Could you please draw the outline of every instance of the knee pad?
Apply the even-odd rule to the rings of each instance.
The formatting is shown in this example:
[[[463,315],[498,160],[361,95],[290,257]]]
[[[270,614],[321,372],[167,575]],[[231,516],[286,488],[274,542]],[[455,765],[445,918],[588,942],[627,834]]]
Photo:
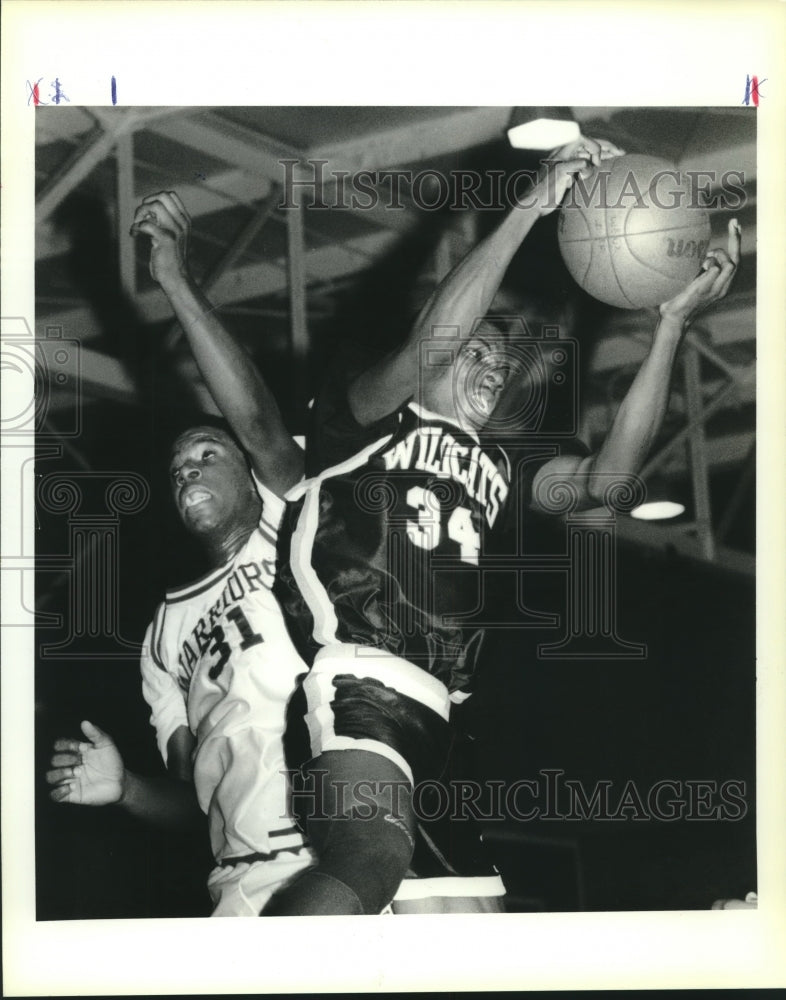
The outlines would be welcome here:
[[[359,898],[365,914],[379,914],[391,901],[408,869],[414,848],[414,840],[404,820],[388,811],[378,809],[369,819],[353,810],[346,818],[329,820],[330,827],[324,840],[317,867],[318,871],[346,885]]]

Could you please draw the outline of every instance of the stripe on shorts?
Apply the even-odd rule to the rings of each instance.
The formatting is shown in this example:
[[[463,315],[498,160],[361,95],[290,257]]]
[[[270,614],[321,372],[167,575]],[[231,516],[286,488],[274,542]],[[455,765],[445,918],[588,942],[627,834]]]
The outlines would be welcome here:
[[[394,898],[398,901],[420,899],[435,897],[497,897],[505,895],[505,888],[499,875],[492,876],[464,877],[405,878],[401,883]]]

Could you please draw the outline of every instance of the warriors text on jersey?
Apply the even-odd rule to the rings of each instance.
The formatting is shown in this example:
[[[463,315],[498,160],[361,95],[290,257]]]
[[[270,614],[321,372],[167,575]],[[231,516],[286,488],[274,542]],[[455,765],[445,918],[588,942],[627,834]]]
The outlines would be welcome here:
[[[262,519],[245,544],[230,562],[188,587],[168,593],[148,630],[142,662],[143,691],[151,709],[159,747],[166,761],[168,740],[179,726],[188,726],[197,741],[192,770],[199,804],[208,817],[212,850],[219,866],[244,865],[280,858],[296,871],[312,858],[291,816],[282,745],[286,706],[298,675],[306,669],[292,645],[272,588],[275,569],[275,532],[282,503],[261,487],[264,504]]]
[[[483,550],[483,531],[498,524],[510,492],[510,469],[504,452],[496,446],[484,447],[475,435],[450,420],[410,403],[385,421],[362,430],[346,412],[321,420],[316,436],[326,442],[308,480],[289,493],[282,553],[280,599],[302,654],[310,661],[319,647],[338,643],[377,648],[411,663],[440,680],[451,694],[467,689],[475,667],[484,631],[472,621],[482,617],[483,589],[479,564]]]

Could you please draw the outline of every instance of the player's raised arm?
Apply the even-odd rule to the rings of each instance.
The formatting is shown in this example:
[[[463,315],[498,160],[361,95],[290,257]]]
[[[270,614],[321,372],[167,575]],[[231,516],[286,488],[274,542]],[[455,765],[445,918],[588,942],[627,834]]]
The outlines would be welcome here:
[[[677,350],[692,319],[702,310],[725,296],[730,286],[740,260],[741,232],[737,219],[732,219],[728,227],[728,251],[720,248],[708,251],[698,276],[675,297],[660,307],[660,319],[653,336],[651,348],[620,406],[609,432],[597,453],[583,459],[566,456],[553,459],[538,470],[533,483],[533,506],[547,510],[547,504],[539,503],[539,494],[545,496],[557,480],[571,484],[578,493],[580,506],[594,506],[601,502],[610,479],[622,480],[640,470],[658,434],[666,411]]]
[[[350,387],[349,398],[354,416],[362,424],[368,424],[390,412],[419,390],[419,403],[443,413],[446,400],[431,399],[433,382],[441,379],[445,369],[435,369],[433,373],[419,371],[421,342],[431,337],[435,327],[454,327],[460,340],[469,338],[475,322],[486,314],[513,256],[539,217],[557,209],[576,174],[584,176],[602,160],[622,154],[622,150],[603,140],[581,138],[556,151],[544,164],[535,184],[492,233],[477,244],[437,287],[421,311],[406,342],[396,351],[361,375]]]
[[[170,741],[168,767],[171,777],[143,777],[127,770],[120,753],[111,737],[89,721],[84,721],[81,725],[85,740],[60,738],[55,741],[50,770],[46,774],[46,781],[53,786],[50,796],[54,802],[95,806],[116,805],[135,817],[169,828],[186,829],[203,820],[191,781],[184,780],[188,767],[188,741],[194,739],[187,730],[175,733]]]
[[[219,408],[243,446],[259,479],[275,493],[282,495],[302,476],[303,460],[302,453],[286,429],[275,399],[248,354],[216,317],[211,306],[194,281],[188,268],[188,241],[191,222],[183,203],[175,192],[162,192],[145,198],[135,212],[131,233],[135,236],[143,233],[151,238],[150,271],[167,296],[184,331],[203,379]]]

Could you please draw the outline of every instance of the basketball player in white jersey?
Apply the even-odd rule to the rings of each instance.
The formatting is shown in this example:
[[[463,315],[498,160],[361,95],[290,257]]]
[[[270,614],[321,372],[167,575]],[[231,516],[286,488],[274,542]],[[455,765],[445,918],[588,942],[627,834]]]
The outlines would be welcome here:
[[[273,892],[312,861],[312,854],[291,817],[288,782],[282,748],[286,703],[304,666],[293,648],[272,590],[275,567],[275,539],[282,502],[258,480],[253,481],[242,453],[227,431],[206,425],[186,431],[174,443],[170,465],[172,495],[184,527],[203,545],[213,569],[191,585],[168,592],[146,634],[141,665],[143,690],[169,777],[157,780],[128,773],[111,738],[89,722],[83,722],[84,741],[58,739],[49,776],[54,801],[99,805],[115,803],[138,817],[170,825],[193,824],[199,809],[207,815],[215,867],[207,881],[216,916],[258,915]]]

